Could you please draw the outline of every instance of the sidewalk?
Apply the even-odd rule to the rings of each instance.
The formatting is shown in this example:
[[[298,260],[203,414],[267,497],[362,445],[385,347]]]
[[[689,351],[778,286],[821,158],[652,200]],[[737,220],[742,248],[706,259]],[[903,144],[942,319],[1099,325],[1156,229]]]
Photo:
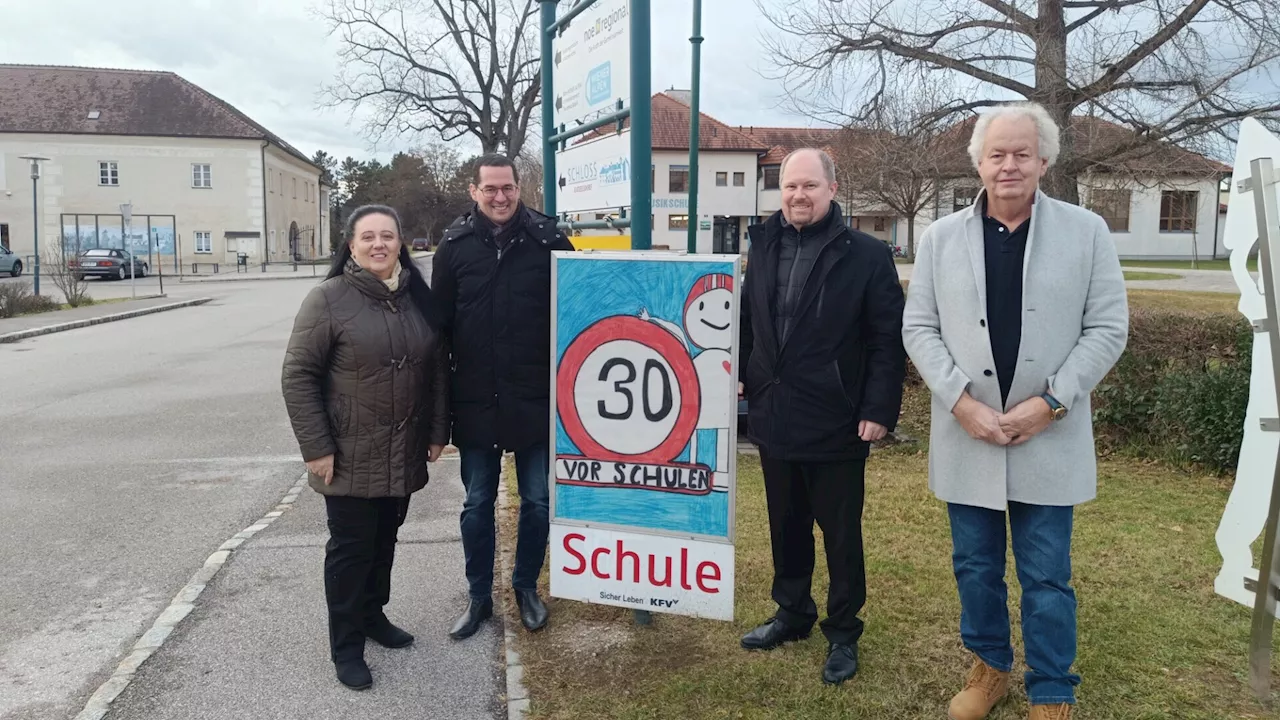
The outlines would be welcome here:
[[[134,314],[148,314],[171,305],[175,308],[208,302],[209,298],[186,300],[167,297],[151,297],[143,299],[103,303],[71,309],[0,319],[0,343],[10,342],[29,336],[50,332],[111,321],[112,316]]]
[[[405,525],[400,529],[388,617],[417,637],[410,649],[389,650],[368,642],[365,653],[374,677],[373,688],[359,693],[338,684],[329,658],[322,572],[327,531],[322,497],[305,488],[291,509],[235,552],[162,647],[139,670],[132,683],[112,704],[107,720],[173,720],[338,718],[492,720],[506,719],[501,649],[502,631],[497,617],[475,636],[459,643],[446,636],[454,617],[464,608],[467,596],[458,523],[463,496],[456,455],[432,465],[429,487],[414,495]],[[496,577],[495,588],[503,588],[503,578]]]

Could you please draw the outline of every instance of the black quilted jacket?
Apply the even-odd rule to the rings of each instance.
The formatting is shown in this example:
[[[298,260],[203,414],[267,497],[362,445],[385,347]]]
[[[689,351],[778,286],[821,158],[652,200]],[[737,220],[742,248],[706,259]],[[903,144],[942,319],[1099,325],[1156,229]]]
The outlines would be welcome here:
[[[549,442],[551,337],[551,251],[575,249],[552,218],[524,207],[507,232],[514,236],[500,252],[491,225],[476,208],[457,219],[446,232],[433,261],[432,292],[441,306],[452,355],[453,374],[451,387],[453,444],[463,449],[522,450]]]
[[[344,274],[324,281],[308,294],[296,318],[283,365],[282,386],[285,403],[304,461],[335,454],[334,478],[329,486],[313,474],[309,484],[321,494],[367,498],[404,497],[426,486],[428,445],[448,443],[448,352],[422,315],[408,293],[409,272],[403,269],[398,290],[392,293],[382,281],[352,262]]]

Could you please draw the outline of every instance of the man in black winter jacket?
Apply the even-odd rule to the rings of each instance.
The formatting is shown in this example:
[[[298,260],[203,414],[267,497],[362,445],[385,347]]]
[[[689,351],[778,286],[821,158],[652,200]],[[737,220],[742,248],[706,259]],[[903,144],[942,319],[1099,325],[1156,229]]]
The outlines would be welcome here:
[[[820,625],[830,645],[822,676],[825,683],[839,684],[857,672],[857,644],[864,627],[858,616],[866,597],[861,523],[865,464],[870,445],[895,427],[900,409],[906,358],[901,339],[904,297],[891,252],[883,242],[847,227],[835,198],[835,164],[820,150],[802,149],[786,157],[781,168],[782,210],[749,230],[751,245],[742,306],[740,367],[749,408],[749,436],[760,448],[769,514],[774,571],[772,596],[779,607],[774,617],[741,638],[744,649],[768,649],[808,636],[818,614],[810,590],[814,561],[814,519],[823,530],[830,581],[826,618]]]
[[[470,190],[475,206],[448,227],[433,260],[432,291],[442,305],[444,326],[452,353],[451,410],[453,444],[459,448],[462,479],[468,494],[460,518],[470,602],[449,633],[456,639],[468,638],[491,616],[495,533],[494,508],[503,451],[514,451],[521,507],[512,584],[523,624],[531,631],[545,627],[548,611],[535,590],[545,555],[549,531],[549,392],[550,374],[551,250],[574,250],[566,236],[557,230],[555,220],[525,207],[520,201],[518,172],[509,158],[485,155],[478,163]]]

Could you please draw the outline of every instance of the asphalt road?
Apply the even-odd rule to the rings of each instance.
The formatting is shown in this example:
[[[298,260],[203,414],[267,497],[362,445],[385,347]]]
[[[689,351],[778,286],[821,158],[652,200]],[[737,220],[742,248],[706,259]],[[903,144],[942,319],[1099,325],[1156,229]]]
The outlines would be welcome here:
[[[0,720],[72,718],[212,551],[272,508],[299,477],[302,466],[279,392],[280,365],[293,317],[311,282],[287,281],[205,285],[181,290],[215,297],[210,304],[31,339],[0,348],[0,566]],[[324,533],[322,504],[307,490],[291,514],[244,546],[200,599],[196,608],[119,701],[149,702],[149,712],[111,717],[154,717],[185,689],[171,680],[217,659],[232,683],[261,681],[280,665],[260,655],[229,665],[227,647],[197,643],[202,623],[216,623],[251,590],[257,599],[250,614],[236,609],[233,644],[260,642],[296,630],[302,652],[321,654],[304,662],[310,682],[329,682],[318,560]],[[420,637],[435,631],[456,608],[462,554],[447,531],[456,532],[456,471],[441,466],[433,480],[438,500],[417,502],[405,534],[437,549],[405,564],[416,580],[432,586],[418,593],[434,607],[430,618],[418,614]],[[478,669],[497,657],[497,631],[464,647]],[[481,701],[496,693],[496,681],[481,670],[468,687]],[[283,542],[298,549],[256,556],[257,546]],[[263,653],[286,646],[273,641]],[[473,716],[485,716],[481,702]]]

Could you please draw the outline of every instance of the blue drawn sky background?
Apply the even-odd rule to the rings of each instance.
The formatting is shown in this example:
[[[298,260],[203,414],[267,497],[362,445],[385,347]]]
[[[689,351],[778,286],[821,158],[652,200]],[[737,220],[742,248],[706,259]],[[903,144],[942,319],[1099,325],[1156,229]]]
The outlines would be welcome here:
[[[570,257],[557,259],[557,362],[573,339],[599,319],[616,315],[637,316],[644,306],[652,316],[683,326],[684,301],[697,279],[709,273],[733,274],[734,262],[607,260]],[[556,517],[720,537],[728,537],[728,493],[714,492],[706,496],[688,496],[642,489],[556,485]],[[565,433],[557,414],[556,431],[556,454],[576,455],[580,452]]]

